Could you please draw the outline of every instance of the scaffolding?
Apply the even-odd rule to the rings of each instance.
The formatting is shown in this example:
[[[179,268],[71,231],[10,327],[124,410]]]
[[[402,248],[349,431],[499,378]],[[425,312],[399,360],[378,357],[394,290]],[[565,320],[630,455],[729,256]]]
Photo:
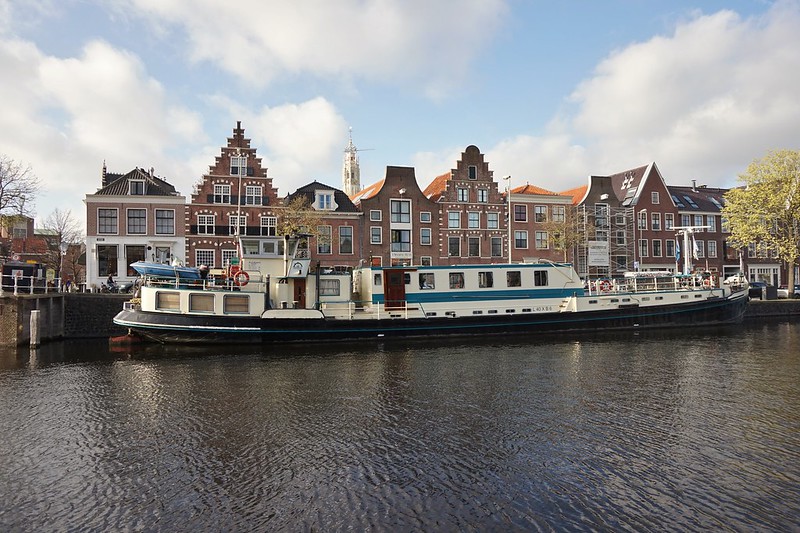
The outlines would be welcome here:
[[[620,277],[626,272],[635,270],[634,255],[636,243],[634,210],[630,207],[612,207],[607,204],[598,203],[593,205],[581,205],[576,207],[576,229],[580,237],[575,247],[575,256],[576,269],[581,277],[585,279]]]

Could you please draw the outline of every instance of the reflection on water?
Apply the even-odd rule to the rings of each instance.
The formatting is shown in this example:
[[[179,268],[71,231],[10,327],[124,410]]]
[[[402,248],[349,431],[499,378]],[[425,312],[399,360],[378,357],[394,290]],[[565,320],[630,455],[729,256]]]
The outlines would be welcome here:
[[[774,323],[762,326],[708,331],[608,335],[437,343],[416,342],[354,345],[190,347],[141,346],[115,351],[100,342],[46,344],[30,356],[28,349],[0,352],[0,457],[0,527],[4,530],[273,530],[277,529],[482,530],[581,529],[616,530],[797,530],[800,526],[800,325]]]

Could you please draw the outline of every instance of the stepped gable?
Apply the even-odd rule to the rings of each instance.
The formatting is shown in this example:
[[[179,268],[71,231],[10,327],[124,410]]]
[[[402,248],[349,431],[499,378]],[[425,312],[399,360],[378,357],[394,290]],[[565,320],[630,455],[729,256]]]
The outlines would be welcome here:
[[[144,181],[145,184],[144,195],[149,196],[178,196],[179,194],[172,185],[154,175],[152,169],[148,172],[138,167],[126,174],[122,174],[108,173],[104,171],[103,180],[107,184],[98,190],[95,194],[100,195],[113,195],[118,196],[130,194],[130,181]]]
[[[354,203],[343,191],[317,181],[314,181],[298,189],[286,198],[286,205],[296,197],[303,196],[307,198],[309,205],[314,205],[316,191],[322,190],[333,191],[334,195],[334,201],[336,205],[336,212],[360,212]]]
[[[484,183],[494,183],[493,174],[478,147],[471,145],[462,152],[461,157],[457,162],[456,167],[449,172],[436,177],[423,192],[430,200],[439,202],[456,201],[458,185]]]

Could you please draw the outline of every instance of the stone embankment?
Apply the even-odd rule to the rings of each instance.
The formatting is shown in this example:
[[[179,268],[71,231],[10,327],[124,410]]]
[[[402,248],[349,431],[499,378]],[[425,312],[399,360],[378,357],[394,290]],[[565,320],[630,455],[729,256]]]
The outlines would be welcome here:
[[[796,318],[800,317],[800,299],[786,300],[787,299],[767,300],[751,299],[748,305],[744,320],[764,318]]]

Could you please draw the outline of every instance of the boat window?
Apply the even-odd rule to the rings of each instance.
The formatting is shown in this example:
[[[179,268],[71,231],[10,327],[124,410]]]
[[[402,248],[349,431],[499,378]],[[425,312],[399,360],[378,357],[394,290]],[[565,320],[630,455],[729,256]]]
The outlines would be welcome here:
[[[433,289],[435,288],[434,273],[420,273],[419,276],[419,286],[421,290]]]
[[[450,289],[464,289],[464,274],[460,272],[449,273],[449,283]]]
[[[478,272],[479,284],[479,288],[488,288],[493,287],[493,273],[489,271],[485,272]]]
[[[523,308],[522,311],[524,313],[529,313],[533,310],[530,308]]]
[[[521,287],[521,271],[508,271],[507,274],[507,287]]]
[[[479,315],[483,314],[483,311],[481,310],[473,310],[472,314],[475,315]]]
[[[156,308],[166,310],[180,310],[180,294],[177,292],[168,292],[158,291],[156,294]]]
[[[378,286],[382,285],[382,277],[380,273],[375,273],[377,274],[374,274],[373,284],[374,286]]]
[[[404,284],[406,285],[410,285],[411,283],[411,277],[410,273],[404,273]]]
[[[249,313],[249,296],[245,295],[225,295],[223,302],[223,309],[225,313]]]
[[[505,312],[511,314],[509,313],[514,313],[516,312],[515,309],[506,309]]]
[[[534,273],[534,286],[548,286],[548,272],[544,270],[535,270]]]
[[[214,294],[190,294],[189,303],[189,309],[193,312],[214,312]]]
[[[320,279],[320,296],[340,296],[340,279]]]
[[[498,311],[496,310],[488,310],[488,314],[497,314]]]

